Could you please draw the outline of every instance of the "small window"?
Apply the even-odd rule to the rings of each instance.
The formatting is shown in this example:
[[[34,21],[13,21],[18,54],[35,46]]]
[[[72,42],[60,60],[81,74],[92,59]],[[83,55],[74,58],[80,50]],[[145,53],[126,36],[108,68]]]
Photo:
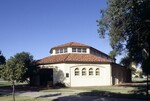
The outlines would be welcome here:
[[[90,76],[93,75],[93,69],[91,67],[89,70],[89,74]]]
[[[63,53],[63,49],[60,49],[60,53]]]
[[[59,52],[58,48],[56,51],[56,54],[60,53]]]
[[[76,48],[72,48],[72,52],[76,52]]]
[[[86,69],[84,67],[82,70],[82,76],[86,76]]]
[[[64,53],[67,53],[67,48],[64,48]]]
[[[77,48],[77,52],[81,53],[81,48]]]
[[[84,53],[86,53],[86,48],[83,48],[82,51]]]
[[[98,67],[96,70],[96,74],[97,76],[100,75],[100,71]]]
[[[66,73],[66,77],[69,77],[69,73]]]
[[[75,76],[79,76],[79,69],[77,67],[75,70]]]

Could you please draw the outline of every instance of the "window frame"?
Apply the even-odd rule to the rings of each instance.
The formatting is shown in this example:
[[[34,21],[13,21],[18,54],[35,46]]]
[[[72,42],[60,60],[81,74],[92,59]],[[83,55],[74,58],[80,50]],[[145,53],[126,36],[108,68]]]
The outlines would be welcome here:
[[[86,68],[82,68],[82,76],[86,76]]]
[[[74,70],[74,74],[75,76],[79,76],[80,73],[79,68],[75,68]]]
[[[96,68],[95,73],[96,76],[99,76],[100,74],[100,69],[98,68]]]
[[[93,74],[93,68],[89,68],[89,76],[93,76],[94,72]]]

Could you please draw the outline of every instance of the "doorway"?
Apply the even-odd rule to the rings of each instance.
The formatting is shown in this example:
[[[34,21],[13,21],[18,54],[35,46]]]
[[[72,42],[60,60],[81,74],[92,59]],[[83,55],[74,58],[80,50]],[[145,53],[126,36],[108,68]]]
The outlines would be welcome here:
[[[40,75],[40,84],[41,86],[45,86],[50,85],[48,86],[53,86],[53,69],[40,69],[40,73],[39,71]]]

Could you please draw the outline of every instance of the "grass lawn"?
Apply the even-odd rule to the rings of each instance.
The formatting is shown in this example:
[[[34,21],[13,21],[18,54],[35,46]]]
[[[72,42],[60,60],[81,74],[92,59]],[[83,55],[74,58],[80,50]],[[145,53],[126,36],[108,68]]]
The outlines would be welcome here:
[[[3,86],[11,86],[12,84],[12,83],[8,81],[0,80],[0,87]],[[25,82],[23,83],[15,83],[15,85],[17,85],[28,84]]]
[[[17,101],[51,101],[49,99],[39,98],[32,98],[24,96],[16,96],[15,99]],[[0,101],[13,101],[12,95],[0,95]]]
[[[48,88],[50,89],[43,88],[46,90],[43,90],[39,87],[35,87],[35,89],[40,89],[37,91],[44,92],[55,92],[59,93],[59,92],[63,94],[72,94],[82,96],[93,96],[110,97],[123,98],[140,99],[146,99],[150,100],[150,95],[146,96],[146,92],[145,91],[146,87],[146,83],[144,82],[139,82],[141,83],[137,82],[139,83],[131,83],[123,85],[113,86],[94,87],[83,87],[67,88]],[[38,98],[34,98],[26,97],[16,96],[17,101],[49,101],[49,100],[41,98],[40,99]],[[0,101],[12,101],[12,96],[10,95],[6,96],[8,95],[0,95]],[[11,84],[10,82],[0,82],[0,86],[12,85]],[[24,90],[25,89],[30,90],[33,90],[29,88],[31,87],[25,86]],[[21,86],[21,90],[23,89]],[[19,86],[21,85],[19,84],[18,84]]]

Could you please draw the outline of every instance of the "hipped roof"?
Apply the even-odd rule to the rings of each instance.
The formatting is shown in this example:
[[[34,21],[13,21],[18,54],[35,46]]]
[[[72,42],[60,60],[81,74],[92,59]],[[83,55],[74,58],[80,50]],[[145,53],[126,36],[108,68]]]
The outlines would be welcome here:
[[[38,60],[38,64],[47,64],[62,63],[111,63],[111,61],[97,56],[90,54],[62,54],[58,55],[54,55],[46,57],[40,60]]]

